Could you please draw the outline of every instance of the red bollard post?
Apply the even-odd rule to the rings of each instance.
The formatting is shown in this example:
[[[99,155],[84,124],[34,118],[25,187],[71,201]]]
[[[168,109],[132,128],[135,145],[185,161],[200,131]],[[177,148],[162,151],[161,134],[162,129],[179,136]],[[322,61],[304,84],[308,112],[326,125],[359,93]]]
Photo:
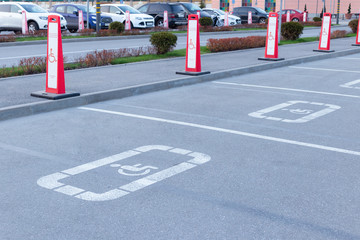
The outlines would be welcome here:
[[[201,63],[200,46],[199,23],[199,18],[197,14],[192,14],[188,16],[188,23],[187,40],[186,57],[185,72],[176,72],[176,74],[179,74],[196,76],[211,73],[208,71],[202,72],[201,69]]]
[[[65,93],[65,83],[64,70],[63,55],[61,33],[60,21],[60,17],[56,15],[48,15],[48,20],[47,59],[46,82],[46,90],[38,92],[31,93],[31,96],[45,98],[54,100],[81,95],[78,93]]]
[[[169,28],[168,19],[168,11],[165,10],[164,12],[163,27],[167,29]]]
[[[360,14],[359,16],[358,27],[357,31],[356,42],[355,44],[352,44],[352,46],[360,46]]]
[[[319,52],[323,52],[327,53],[334,52],[334,50],[330,50],[330,46],[331,28],[331,13],[324,13],[323,18],[321,32],[319,41],[319,45],[318,49],[312,51]]]
[[[125,16],[125,30],[131,30],[131,25],[130,16],[130,12],[128,11],[126,11]]]
[[[24,9],[22,12],[22,34],[24,34],[24,35],[29,33],[28,30],[28,26],[27,21],[26,12]]]
[[[284,60],[284,58],[278,58],[278,14],[276,13],[269,13],[268,24],[266,41],[265,56],[264,58],[258,58],[258,60],[277,61]]]

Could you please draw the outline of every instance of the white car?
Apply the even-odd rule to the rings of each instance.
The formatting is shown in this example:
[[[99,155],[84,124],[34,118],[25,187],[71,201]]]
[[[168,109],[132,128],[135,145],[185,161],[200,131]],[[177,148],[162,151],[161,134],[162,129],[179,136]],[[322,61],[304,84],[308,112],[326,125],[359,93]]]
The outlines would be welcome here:
[[[154,18],[151,16],[140,12],[134,8],[130,6],[123,4],[102,4],[101,7],[101,12],[111,17],[113,21],[116,21],[123,20],[120,22],[125,23],[125,12],[129,10],[130,16],[130,18],[131,26],[135,28],[145,28],[154,27]]]
[[[29,33],[33,33],[37,30],[48,29],[48,16],[53,14],[35,4],[27,2],[0,2],[0,31],[10,31],[21,32],[22,28],[22,11],[24,10],[26,11],[26,15]],[[54,14],[60,16],[60,22],[62,30],[66,30],[67,23],[64,17],[58,14]]]
[[[217,9],[209,8],[203,8],[202,10],[208,13],[212,16],[215,16],[216,18],[214,25],[219,26],[224,26],[225,12],[221,10]],[[239,24],[241,24],[241,19],[238,17],[234,15],[229,14],[228,16],[229,22],[229,26],[233,26]]]

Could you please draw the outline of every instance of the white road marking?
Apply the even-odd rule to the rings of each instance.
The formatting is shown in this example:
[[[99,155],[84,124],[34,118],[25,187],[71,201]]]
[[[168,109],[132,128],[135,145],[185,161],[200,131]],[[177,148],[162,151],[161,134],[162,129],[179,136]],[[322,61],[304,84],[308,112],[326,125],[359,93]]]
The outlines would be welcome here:
[[[360,79],[358,80],[357,80],[350,82],[347,83],[339,86],[343,87],[348,88],[360,89],[360,86],[356,87],[352,85],[355,85],[360,83]]]
[[[360,96],[354,95],[342,94],[338,93],[326,92],[316,91],[301,89],[288,88],[276,87],[267,86],[259,85],[246,84],[242,84],[227,82],[219,82],[215,81],[212,83],[227,85],[242,86],[247,87],[262,88],[269,89],[273,89],[298,92],[310,93],[326,95],[338,96],[354,98],[360,98]],[[355,81],[350,84],[353,85],[359,82],[360,82],[360,80]],[[345,85],[340,85],[343,87],[345,87]],[[347,85],[349,84],[351,83],[347,83]]]
[[[48,189],[84,200],[91,201],[103,201],[116,199],[165,179],[210,161],[211,157],[203,153],[193,152],[188,150],[161,145],[147,145],[149,146],[144,146],[105,158],[98,160],[59,172],[54,173],[40,178],[37,182],[38,185],[47,189]],[[102,193],[96,193],[76,187],[58,182],[60,180],[107,165],[111,165],[113,163],[146,152],[153,150],[167,151],[169,152],[193,157],[189,160],[136,180],[106,192]]]
[[[353,60],[360,60],[360,58],[346,57],[340,57],[340,59]]]
[[[360,73],[360,71],[345,70],[337,69],[333,69],[319,68],[305,67],[289,66],[289,68],[302,69],[315,70],[322,71],[326,71],[341,72],[356,73]]]
[[[265,119],[290,123],[304,123],[325,115],[334,111],[342,107],[334,105],[314,102],[302,101],[287,101],[289,102],[279,104],[268,108],[264,109],[248,114],[248,115],[252,117]],[[285,110],[294,114],[300,114],[305,116],[298,118],[294,120],[290,119],[274,117],[264,115],[278,110]],[[291,105],[292,106],[296,104],[303,104],[310,105],[309,107],[310,109],[306,108],[307,109],[299,108],[291,109]],[[311,108],[311,105],[324,106],[325,108],[321,110],[315,112]]]
[[[147,120],[166,123],[178,125],[183,126],[191,127],[208,130],[226,133],[255,138],[265,140],[283,143],[294,145],[301,146],[329,151],[353,155],[360,156],[360,152],[344,149],[322,145],[292,140],[274,137],[263,135],[256,134],[240,131],[229,129],[222,128],[199,124],[179,121],[161,118],[145,116],[143,115],[134,114],[122,112],[112,111],[94,108],[84,107],[79,107],[78,109],[103,113],[111,114],[121,116],[134,118]]]

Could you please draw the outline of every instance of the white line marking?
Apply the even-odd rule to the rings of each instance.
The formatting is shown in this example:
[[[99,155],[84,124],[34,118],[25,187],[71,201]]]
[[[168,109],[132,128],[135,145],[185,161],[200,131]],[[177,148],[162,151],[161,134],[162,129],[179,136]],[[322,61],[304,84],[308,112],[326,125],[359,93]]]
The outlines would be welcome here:
[[[304,101],[287,101],[289,102],[279,104],[274,106],[270,107],[254,112],[247,114],[250,116],[256,118],[266,119],[270,120],[279,121],[290,123],[304,123],[325,115],[341,108],[341,107],[336,105]],[[276,117],[266,116],[264,114],[270,113],[279,110],[285,110],[292,113],[297,114],[305,114],[305,116],[294,120],[290,119],[280,118]],[[314,112],[311,108],[309,109],[301,109],[297,108],[293,109],[289,108],[291,106],[299,103],[320,106],[324,106],[325,108],[321,110]]]
[[[189,151],[189,150],[160,145],[147,145],[149,146],[144,146],[105,158],[62,171],[62,173],[58,172],[39,178],[37,184],[42,187],[49,189],[84,200],[93,201],[101,201],[112,200],[126,195],[132,192],[136,191],[160,181],[210,161],[210,156],[201,153]],[[78,174],[122,160],[142,153],[137,151],[147,152],[153,150],[169,151],[170,152],[193,157],[189,160],[150,175],[113,189],[109,191],[101,193],[96,193],[72,186],[64,184],[58,181]]]
[[[360,85],[359,87],[352,86],[357,84],[360,83],[360,79],[358,80],[356,80],[351,82],[345,83],[347,84],[340,85],[341,87],[348,88],[360,89]]]
[[[360,73],[360,71],[345,70],[337,69],[332,69],[320,68],[304,67],[289,66],[289,68],[302,69],[314,70],[323,71],[328,71],[341,72],[356,73]]]
[[[160,118],[152,117],[141,115],[105,110],[93,108],[85,107],[79,107],[78,109],[104,113],[134,118],[147,120],[167,123],[197,128],[202,129],[210,130],[220,132],[233,134],[250,137],[254,138],[283,143],[301,146],[318,149],[347,154],[353,155],[360,156],[360,152],[356,151],[327,146],[309,143],[292,140],[262,135],[250,133],[234,130],[204,125],[186,122],[179,121]]]
[[[360,98],[360,96],[354,95],[342,94],[338,93],[326,92],[316,91],[301,89],[286,88],[276,87],[266,86],[260,85],[244,84],[240,84],[228,82],[216,82],[216,81],[212,83],[227,85],[231,85],[249,87],[259,88],[274,89],[281,90],[298,92],[311,93],[326,95],[338,96],[354,98]],[[351,83],[347,83],[348,86]],[[351,82],[352,83],[351,85],[355,84],[352,82]],[[340,86],[344,86],[346,85],[342,85]],[[359,81],[360,81],[360,80],[356,80]]]
[[[340,57],[340,59],[353,60],[360,60],[360,58],[356,58],[346,57]]]

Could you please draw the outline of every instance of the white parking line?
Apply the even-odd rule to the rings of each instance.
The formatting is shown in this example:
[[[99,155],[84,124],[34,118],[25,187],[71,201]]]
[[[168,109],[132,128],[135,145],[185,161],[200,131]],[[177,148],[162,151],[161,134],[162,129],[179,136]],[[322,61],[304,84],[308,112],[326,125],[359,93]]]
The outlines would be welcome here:
[[[326,95],[338,96],[354,98],[360,98],[360,96],[354,95],[343,94],[328,92],[314,91],[302,89],[284,88],[279,87],[275,87],[259,85],[246,84],[242,84],[227,82],[219,82],[215,81],[212,83],[227,85],[241,86],[248,87],[260,88],[273,89],[281,90],[298,92],[311,93]]]
[[[337,69],[333,69],[319,68],[305,67],[289,66],[289,68],[302,69],[315,70],[322,71],[326,71],[341,72],[357,73],[360,73],[360,71],[345,70]]]
[[[360,152],[356,151],[327,146],[315,144],[286,139],[256,134],[245,132],[229,129],[222,128],[209,126],[200,124],[185,122],[167,119],[147,116],[122,112],[112,111],[94,108],[84,107],[79,107],[78,109],[97,112],[110,114],[122,116],[153,121],[160,122],[168,123],[177,125],[190,127],[208,130],[238,135],[260,139],[265,140],[284,143],[294,145],[324,150],[334,152],[336,152],[353,155],[360,156]]]
[[[348,88],[360,89],[360,86],[353,86],[360,83],[360,79],[358,80],[352,81],[345,84],[340,85],[341,87]]]

